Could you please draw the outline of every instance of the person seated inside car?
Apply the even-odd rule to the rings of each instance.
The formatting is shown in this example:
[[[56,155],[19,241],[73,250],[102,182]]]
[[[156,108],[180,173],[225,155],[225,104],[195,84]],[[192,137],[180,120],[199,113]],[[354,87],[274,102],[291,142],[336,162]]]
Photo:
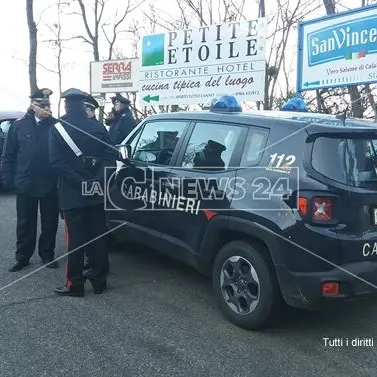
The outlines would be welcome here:
[[[178,133],[177,131],[158,131],[156,140],[144,146],[141,150],[153,152],[156,156],[155,163],[165,165],[169,164],[171,158],[179,138],[177,137]]]
[[[221,170],[225,168],[225,162],[222,160],[221,155],[226,149],[225,145],[218,143],[210,139],[202,151],[195,154],[194,163],[194,168],[204,169],[209,170],[213,169],[214,170]]]

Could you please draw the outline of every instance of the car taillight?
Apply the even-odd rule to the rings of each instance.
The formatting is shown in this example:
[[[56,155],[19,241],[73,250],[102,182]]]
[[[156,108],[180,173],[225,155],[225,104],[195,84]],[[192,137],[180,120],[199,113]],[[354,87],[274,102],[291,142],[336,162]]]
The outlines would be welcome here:
[[[333,201],[331,198],[325,197],[314,197],[312,200],[312,220],[315,221],[325,222],[334,220],[333,219]]]
[[[302,216],[306,216],[308,213],[308,199],[304,197],[300,197],[299,200],[299,211]]]
[[[338,282],[327,282],[322,284],[322,295],[325,296],[338,296],[339,294],[340,289],[339,284]]]

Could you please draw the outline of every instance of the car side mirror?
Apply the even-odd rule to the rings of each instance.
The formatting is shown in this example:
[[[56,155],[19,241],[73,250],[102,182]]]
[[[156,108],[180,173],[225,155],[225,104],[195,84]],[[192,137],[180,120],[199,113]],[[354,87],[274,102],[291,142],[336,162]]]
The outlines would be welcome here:
[[[127,145],[118,145],[116,146],[119,152],[119,157],[120,161],[130,162],[129,161],[132,155],[132,149],[130,145],[126,144]]]

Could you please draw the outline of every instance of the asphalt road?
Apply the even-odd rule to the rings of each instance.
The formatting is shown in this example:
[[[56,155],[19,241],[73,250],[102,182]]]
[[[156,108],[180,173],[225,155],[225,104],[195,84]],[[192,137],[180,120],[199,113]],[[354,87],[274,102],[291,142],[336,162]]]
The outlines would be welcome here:
[[[95,296],[88,284],[86,298],[61,298],[53,294],[53,288],[63,282],[63,262],[57,270],[42,269],[4,289],[2,287],[41,267],[37,253],[33,257],[31,267],[13,274],[7,271],[14,261],[15,229],[15,200],[13,196],[0,194],[0,267],[0,377],[59,377],[136,377],[185,376],[189,377],[232,376],[248,377],[257,376],[274,377],[339,376],[377,376],[377,303],[366,303],[352,309],[331,315],[292,311],[287,312],[278,327],[262,332],[251,332],[240,329],[226,321],[218,310],[213,298],[209,281],[190,269],[148,250],[136,247],[111,252],[112,273],[109,278],[110,289],[106,294]],[[375,338],[373,347],[325,347],[323,337],[362,337]],[[57,255],[63,255],[65,251],[63,227],[60,227],[57,243]]]

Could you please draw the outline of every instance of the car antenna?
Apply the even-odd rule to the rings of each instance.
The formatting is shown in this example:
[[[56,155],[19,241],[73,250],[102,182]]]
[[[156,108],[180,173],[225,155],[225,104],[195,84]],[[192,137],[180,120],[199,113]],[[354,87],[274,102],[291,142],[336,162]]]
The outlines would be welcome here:
[[[336,114],[336,119],[338,119],[342,121],[344,128],[346,125],[346,123],[345,122],[347,118],[347,112],[349,107],[348,103],[347,106],[344,112],[337,115]]]

